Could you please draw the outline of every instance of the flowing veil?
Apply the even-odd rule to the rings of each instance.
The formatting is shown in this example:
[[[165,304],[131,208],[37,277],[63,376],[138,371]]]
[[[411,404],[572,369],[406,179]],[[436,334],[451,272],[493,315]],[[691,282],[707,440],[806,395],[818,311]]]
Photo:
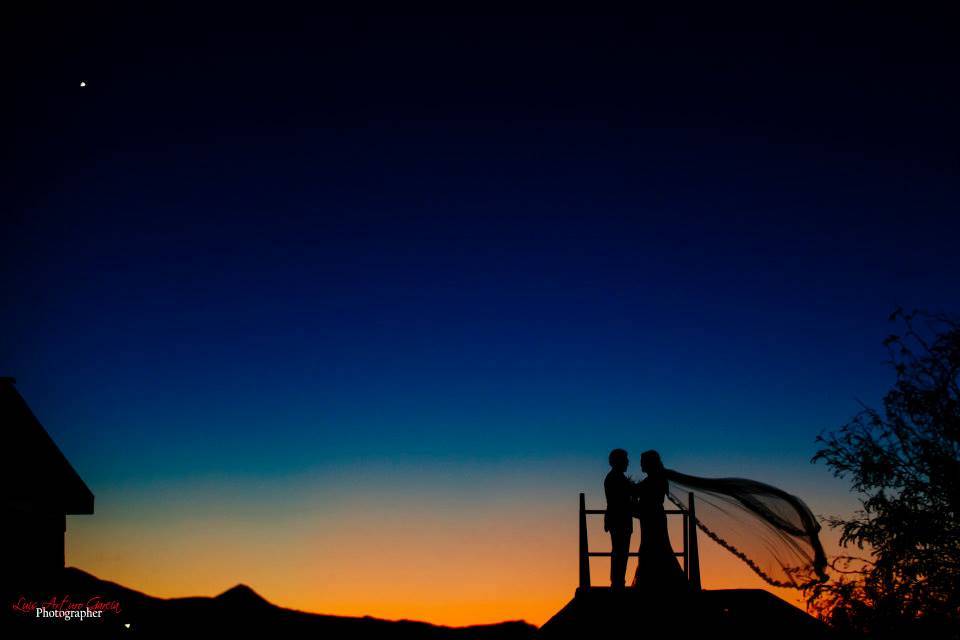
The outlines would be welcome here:
[[[738,478],[702,478],[664,469],[669,485],[668,498],[680,508],[686,509],[686,504],[677,497],[690,492],[694,493],[698,529],[743,561],[766,582],[774,586],[802,588],[827,579],[825,571],[827,560],[818,536],[821,528],[813,514],[802,500],[775,487],[753,480]]]

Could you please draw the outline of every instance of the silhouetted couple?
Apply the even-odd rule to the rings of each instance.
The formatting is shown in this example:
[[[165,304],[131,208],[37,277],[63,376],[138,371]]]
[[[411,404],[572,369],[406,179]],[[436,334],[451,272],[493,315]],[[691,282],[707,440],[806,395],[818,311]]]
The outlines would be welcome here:
[[[687,588],[687,579],[677,560],[669,540],[666,515],[663,506],[668,485],[663,464],[658,453],[650,449],[641,455],[641,470],[648,475],[637,483],[625,475],[629,462],[627,451],[615,448],[609,455],[610,470],[604,482],[607,505],[604,521],[604,529],[611,534],[612,547],[611,568],[611,587],[624,588],[634,516],[640,520],[641,538],[637,568],[633,582],[634,587],[665,592],[679,591]]]

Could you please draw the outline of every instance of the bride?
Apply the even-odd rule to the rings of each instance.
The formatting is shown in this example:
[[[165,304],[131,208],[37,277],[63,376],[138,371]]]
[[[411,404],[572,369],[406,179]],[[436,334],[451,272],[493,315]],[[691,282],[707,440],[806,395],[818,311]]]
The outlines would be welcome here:
[[[642,481],[635,483],[635,515],[640,519],[641,537],[637,567],[632,586],[644,589],[673,590],[681,590],[686,588],[687,580],[670,543],[667,527],[667,520],[663,505],[668,489],[668,483],[664,467],[658,452],[650,450],[643,453],[640,458],[641,470],[647,474]]]
[[[799,498],[771,485],[743,478],[706,478],[684,474],[664,467],[658,452],[650,450],[641,454],[641,468],[647,475],[642,481],[634,482],[634,515],[640,519],[641,532],[638,565],[632,586],[663,591],[687,589],[688,583],[670,544],[663,504],[665,497],[682,510],[686,507],[673,492],[695,493],[697,502],[697,528],[746,564],[765,581],[774,586],[801,589],[826,579],[827,560],[819,538],[820,525],[807,505]]]

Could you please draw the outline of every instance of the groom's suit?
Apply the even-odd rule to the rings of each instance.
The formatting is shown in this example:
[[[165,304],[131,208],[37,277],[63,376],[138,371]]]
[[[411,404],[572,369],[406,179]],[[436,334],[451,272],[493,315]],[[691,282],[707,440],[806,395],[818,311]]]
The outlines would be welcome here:
[[[612,546],[610,578],[612,587],[624,587],[630,540],[633,530],[633,512],[631,499],[635,492],[634,484],[622,473],[612,469],[607,475],[604,481],[604,487],[607,505],[604,521],[604,530],[610,533]]]

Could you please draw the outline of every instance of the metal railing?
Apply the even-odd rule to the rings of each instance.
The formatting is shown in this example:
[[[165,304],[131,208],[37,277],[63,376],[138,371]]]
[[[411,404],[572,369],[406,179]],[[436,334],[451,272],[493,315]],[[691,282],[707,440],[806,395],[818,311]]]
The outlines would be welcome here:
[[[683,519],[683,550],[679,552],[673,552],[675,556],[683,558],[683,570],[692,588],[699,591],[701,587],[694,495],[691,491],[688,495],[688,504],[686,509],[664,509],[666,515],[681,515]],[[593,557],[612,557],[612,552],[589,552],[586,515],[601,515],[606,513],[606,509],[586,509],[585,494],[580,492],[579,497],[579,585],[582,590],[591,588],[590,570],[589,559]],[[627,557],[638,557],[640,552],[629,552]]]

